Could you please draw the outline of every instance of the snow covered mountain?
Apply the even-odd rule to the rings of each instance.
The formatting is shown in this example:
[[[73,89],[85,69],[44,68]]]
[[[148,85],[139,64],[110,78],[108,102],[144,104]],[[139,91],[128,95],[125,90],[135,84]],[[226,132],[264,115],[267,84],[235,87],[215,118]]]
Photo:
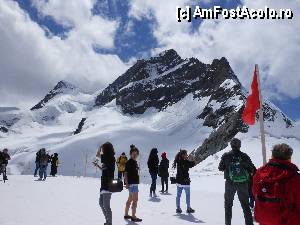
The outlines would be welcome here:
[[[106,88],[92,95],[84,93],[78,88],[65,81],[61,81],[36,105],[30,110],[16,110],[0,112],[0,125],[8,129],[6,133],[0,131],[0,146],[7,146],[14,154],[10,169],[11,173],[31,173],[34,165],[35,153],[40,147],[45,147],[51,152],[59,152],[62,162],[61,173],[69,175],[82,174],[86,155],[89,161],[93,160],[97,146],[106,141],[111,141],[115,146],[118,155],[122,151],[127,152],[128,146],[134,142],[141,150],[141,164],[146,161],[149,150],[153,147],[157,147],[161,151],[167,151],[171,159],[180,148],[188,148],[200,163],[199,170],[215,172],[215,168],[221,151],[227,147],[227,143],[236,135],[242,139],[246,150],[253,157],[256,164],[261,163],[258,126],[254,126],[250,128],[242,123],[241,114],[247,94],[230,66],[229,62],[224,58],[213,60],[211,64],[205,64],[194,58],[183,59],[173,50],[169,50],[148,59],[140,60]],[[265,122],[268,135],[267,140],[269,149],[274,143],[287,142],[296,148],[300,139],[299,125],[290,120],[283,112],[269,101],[264,101]],[[88,175],[95,175],[95,169],[89,164]],[[300,159],[296,150],[296,160]]]

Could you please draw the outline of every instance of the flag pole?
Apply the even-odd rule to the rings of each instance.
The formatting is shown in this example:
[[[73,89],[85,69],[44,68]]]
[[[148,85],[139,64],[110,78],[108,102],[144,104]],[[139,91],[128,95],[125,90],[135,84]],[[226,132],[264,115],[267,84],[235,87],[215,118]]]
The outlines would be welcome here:
[[[260,128],[261,138],[262,148],[263,164],[265,165],[267,163],[266,148],[265,130],[264,123],[263,105],[263,98],[261,92],[261,88],[260,77],[258,65],[256,63],[255,68],[257,75],[258,82],[259,96],[260,103],[259,116]]]

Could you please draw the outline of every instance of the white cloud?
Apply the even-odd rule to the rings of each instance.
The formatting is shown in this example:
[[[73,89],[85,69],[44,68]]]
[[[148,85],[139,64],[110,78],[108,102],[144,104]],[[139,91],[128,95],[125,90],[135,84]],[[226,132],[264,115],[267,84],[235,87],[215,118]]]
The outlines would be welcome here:
[[[98,16],[90,14],[93,6],[93,1],[59,1],[55,0],[43,1],[39,1],[38,8],[42,16],[51,16],[59,23],[63,23],[67,21],[64,25],[72,26],[71,30],[67,34],[66,38],[62,39],[56,36],[46,37],[43,28],[31,20],[29,16],[20,8],[16,2],[7,0],[1,0],[0,5],[0,77],[1,81],[0,86],[0,105],[25,105],[32,104],[39,100],[58,80],[65,79],[87,90],[94,90],[102,88],[126,70],[127,66],[115,55],[106,55],[96,54],[93,50],[93,45],[104,48],[114,48],[114,38],[118,23],[114,21],[110,21]]]
[[[270,7],[279,8],[291,8],[294,13],[294,19],[281,21],[277,20],[271,21],[263,20],[259,21],[249,20],[223,20],[213,21],[207,20],[203,22],[197,31],[191,34],[191,24],[185,23],[177,23],[175,16],[175,9],[177,5],[184,6],[189,2],[182,0],[171,1],[147,0],[141,1],[137,0],[133,0],[131,4],[131,10],[129,15],[138,19],[145,17],[155,19],[154,34],[159,44],[159,48],[155,51],[161,51],[162,49],[173,48],[185,57],[189,57],[194,56],[205,62],[209,62],[214,58],[218,58],[223,56],[227,57],[234,70],[244,85],[248,87],[251,77],[255,62],[259,64],[261,68],[261,74],[265,91],[268,96],[278,97],[287,96],[294,98],[300,96],[300,66],[299,62],[300,50],[300,18],[297,16],[300,12],[300,6],[299,1],[295,0],[288,1],[272,0],[262,0],[254,1],[244,0],[244,4],[252,8],[262,8],[266,5]]]

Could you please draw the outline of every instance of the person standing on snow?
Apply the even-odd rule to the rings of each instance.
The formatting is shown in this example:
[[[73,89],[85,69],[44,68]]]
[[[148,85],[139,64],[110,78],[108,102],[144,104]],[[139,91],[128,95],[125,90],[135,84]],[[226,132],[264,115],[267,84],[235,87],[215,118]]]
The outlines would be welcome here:
[[[250,208],[249,199],[249,183],[251,175],[254,172],[255,168],[250,158],[247,154],[240,151],[241,147],[241,141],[235,138],[230,142],[232,150],[226,153],[222,156],[221,161],[219,165],[219,170],[224,172],[225,184],[225,225],[231,225],[232,215],[232,210],[235,193],[237,193],[240,202],[244,213],[245,223],[247,225],[253,225],[253,220],[252,213]]]
[[[127,158],[125,152],[123,152],[119,157],[117,160],[118,173],[118,179],[121,180],[123,179],[125,171],[125,166],[128,159]]]
[[[101,181],[99,204],[105,217],[106,221],[105,225],[112,225],[112,216],[111,203],[110,205],[112,193],[109,190],[109,186],[112,182],[114,178],[115,164],[116,163],[115,156],[115,151],[113,145],[109,142],[105,142],[100,148],[97,153],[97,156],[100,157],[101,161],[101,166],[100,164],[99,166],[97,162],[94,162],[94,165],[101,170],[102,170]]]
[[[8,162],[11,158],[8,152],[8,149],[6,148],[1,152],[0,153],[0,162],[1,162],[0,166],[2,166],[2,170],[3,176],[4,181],[8,180],[6,172],[6,168],[8,164]]]
[[[173,169],[177,168],[177,172],[176,179],[177,187],[176,206],[177,208],[175,212],[179,214],[183,212],[180,206],[180,201],[183,189],[185,191],[186,197],[187,213],[193,213],[196,211],[195,210],[191,208],[190,201],[190,185],[191,181],[189,175],[189,169],[195,166],[196,165],[194,161],[192,161],[188,160],[188,154],[186,150],[180,150],[178,154],[176,156],[173,165]]]
[[[253,192],[255,199],[255,220],[261,225],[300,225],[300,176],[298,167],[290,161],[294,150],[286,144],[280,144],[273,147],[272,154],[272,159],[264,166],[258,169],[253,179]]]
[[[156,148],[153,148],[150,153],[147,164],[148,166],[149,171],[151,178],[152,181],[150,189],[150,197],[157,197],[156,192],[156,184],[158,173],[159,162],[158,151]]]
[[[158,174],[161,178],[162,190],[159,192],[164,193],[168,193],[168,183],[169,171],[168,173],[169,165],[169,160],[167,159],[167,155],[165,152],[161,154],[162,159],[161,160],[159,167],[159,174]],[[166,185],[166,190],[165,188]]]
[[[39,163],[40,167],[39,172],[39,180],[46,180],[47,176],[47,170],[48,164],[50,161],[50,157],[46,152],[45,148],[43,148],[40,150]]]
[[[58,154],[56,153],[54,153],[51,157],[51,170],[50,175],[54,177],[57,173],[57,169],[59,164]]]
[[[36,167],[34,173],[34,178],[35,176],[36,178],[39,171],[40,167],[39,161],[40,163],[40,151],[42,150],[39,150],[36,154],[36,161],[35,159]]]
[[[129,192],[129,196],[127,202],[126,202],[124,219],[127,220],[131,219],[132,222],[140,222],[143,220],[136,216],[136,212],[138,200],[138,196],[139,190],[138,186],[140,181],[139,174],[139,168],[137,160],[139,155],[139,151],[134,145],[130,145],[130,158],[127,162],[125,168],[125,180],[126,188]],[[130,205],[132,210],[132,214],[130,217],[129,213]]]

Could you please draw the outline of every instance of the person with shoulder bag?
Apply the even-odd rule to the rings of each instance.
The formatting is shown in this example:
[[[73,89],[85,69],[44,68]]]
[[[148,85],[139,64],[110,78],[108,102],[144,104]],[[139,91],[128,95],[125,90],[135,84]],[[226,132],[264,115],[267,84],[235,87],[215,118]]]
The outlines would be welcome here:
[[[100,157],[101,162],[100,166],[97,161],[93,162],[94,165],[101,170],[102,170],[101,181],[99,204],[101,208],[104,215],[106,221],[105,225],[112,225],[112,216],[111,203],[110,205],[112,193],[110,190],[110,186],[112,183],[114,179],[115,165],[116,161],[115,160],[115,151],[113,145],[109,142],[105,142],[99,149],[97,153],[97,157]]]

